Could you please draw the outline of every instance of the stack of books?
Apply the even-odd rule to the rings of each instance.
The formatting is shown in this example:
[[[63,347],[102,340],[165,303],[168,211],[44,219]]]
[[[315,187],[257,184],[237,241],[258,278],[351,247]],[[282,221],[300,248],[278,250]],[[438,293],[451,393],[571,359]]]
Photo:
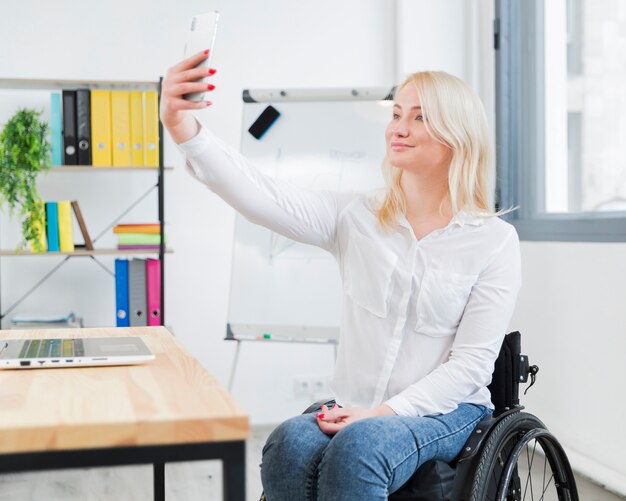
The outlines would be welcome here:
[[[45,220],[43,225],[37,228],[38,234],[38,238],[42,251],[70,253],[75,251],[75,247],[73,236],[72,211],[73,209],[85,243],[84,247],[89,250],[93,250],[93,244],[85,224],[79,205],[77,201],[53,201],[43,202],[43,201],[38,204],[45,204]],[[34,242],[31,242],[31,252],[37,252],[38,250]]]
[[[114,233],[118,235],[118,250],[135,250],[158,251],[160,248],[161,237],[160,236],[160,224],[122,224],[118,225],[113,228]],[[164,242],[167,242],[166,237]]]
[[[32,316],[25,315],[19,316],[15,316],[11,318],[10,329],[40,329],[63,328],[83,328],[83,323],[82,318],[78,317],[73,313],[63,315],[41,316],[34,315]]]

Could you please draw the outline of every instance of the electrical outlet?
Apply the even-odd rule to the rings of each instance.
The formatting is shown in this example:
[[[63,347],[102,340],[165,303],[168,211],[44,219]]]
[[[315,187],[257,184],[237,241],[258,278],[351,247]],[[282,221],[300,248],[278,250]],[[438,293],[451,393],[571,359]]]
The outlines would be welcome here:
[[[309,400],[324,398],[330,395],[328,378],[308,375],[302,375],[294,377],[293,391],[294,389],[294,397]]]
[[[299,376],[294,378],[294,397],[299,398],[309,398],[311,394],[311,379],[307,376]]]
[[[323,398],[329,395],[329,390],[326,378],[313,378],[311,381],[311,385],[312,395],[316,398]]]

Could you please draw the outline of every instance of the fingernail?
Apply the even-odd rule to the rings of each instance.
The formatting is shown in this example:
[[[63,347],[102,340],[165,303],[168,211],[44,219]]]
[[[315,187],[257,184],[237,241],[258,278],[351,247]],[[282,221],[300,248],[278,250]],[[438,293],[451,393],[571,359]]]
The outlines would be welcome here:
[[[208,49],[203,52],[205,53],[203,54],[208,55],[209,51]]]
[[[336,408],[337,406],[336,402],[331,409],[331,410]]]
[[[321,413],[323,414],[318,414],[317,417],[319,419],[324,419],[325,415],[326,414]]]
[[[213,102],[208,101],[206,101],[206,105],[207,107],[213,104],[211,103]]]
[[[209,75],[212,75],[216,73],[216,69],[210,68],[208,71]]]
[[[209,89],[207,90],[211,90],[210,91],[215,89],[215,85],[211,84],[209,84],[207,88]]]

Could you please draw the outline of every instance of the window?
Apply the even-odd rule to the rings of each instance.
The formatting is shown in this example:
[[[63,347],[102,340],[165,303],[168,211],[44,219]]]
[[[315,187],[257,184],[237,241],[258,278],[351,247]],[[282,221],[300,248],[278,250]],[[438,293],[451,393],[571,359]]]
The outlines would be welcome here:
[[[626,241],[626,91],[626,3],[622,0],[496,0],[496,17],[495,21],[498,191],[499,208],[514,206],[521,207],[506,217],[517,227],[521,238],[529,240],[584,241]]]

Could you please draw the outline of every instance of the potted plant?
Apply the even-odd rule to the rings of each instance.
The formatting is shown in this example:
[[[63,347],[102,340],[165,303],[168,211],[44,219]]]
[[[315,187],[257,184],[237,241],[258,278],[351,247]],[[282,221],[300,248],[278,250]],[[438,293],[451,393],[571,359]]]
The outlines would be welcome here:
[[[36,187],[37,174],[50,168],[50,144],[48,140],[48,124],[40,120],[41,112],[31,109],[22,108],[17,111],[6,124],[0,134],[0,203],[7,202],[9,209],[9,213],[12,217],[18,207],[22,225],[22,231],[24,239],[20,247],[24,247],[29,241],[33,250],[40,252],[47,250],[44,245],[45,227],[45,211],[43,202],[39,198]]]

